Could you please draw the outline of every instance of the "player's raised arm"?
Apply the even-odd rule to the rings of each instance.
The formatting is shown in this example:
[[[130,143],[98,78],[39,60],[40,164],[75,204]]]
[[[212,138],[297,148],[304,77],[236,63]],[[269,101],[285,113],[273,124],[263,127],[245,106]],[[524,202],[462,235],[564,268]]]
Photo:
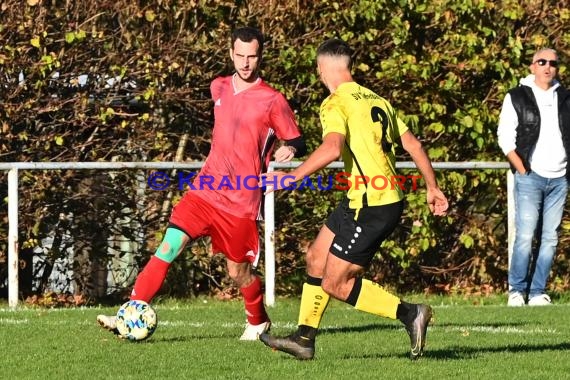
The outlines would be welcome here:
[[[314,173],[323,168],[340,157],[344,144],[345,139],[344,135],[332,131],[324,136],[322,144],[309,156],[305,162],[290,173],[297,180],[299,180]]]
[[[260,186],[267,186],[266,194],[278,190],[291,186],[293,183],[302,179],[325,167],[332,162],[338,159],[342,151],[344,143],[344,135],[337,133],[329,133],[323,138],[323,142],[301,165],[290,172],[277,171],[261,174]]]

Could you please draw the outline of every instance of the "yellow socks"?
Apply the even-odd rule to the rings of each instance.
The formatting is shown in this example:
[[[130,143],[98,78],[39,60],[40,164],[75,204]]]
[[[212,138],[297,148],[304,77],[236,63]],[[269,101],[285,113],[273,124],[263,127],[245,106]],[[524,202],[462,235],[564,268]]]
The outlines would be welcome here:
[[[325,293],[320,285],[322,280],[309,277],[307,281],[303,286],[299,316],[298,325],[306,325],[318,329],[323,314],[328,304],[330,297],[327,293]]]
[[[356,281],[361,281],[361,288],[355,303],[354,306],[356,309],[391,319],[396,319],[396,312],[400,303],[400,298],[388,292],[379,285],[369,280],[357,278]],[[356,282],[354,286],[358,286]]]

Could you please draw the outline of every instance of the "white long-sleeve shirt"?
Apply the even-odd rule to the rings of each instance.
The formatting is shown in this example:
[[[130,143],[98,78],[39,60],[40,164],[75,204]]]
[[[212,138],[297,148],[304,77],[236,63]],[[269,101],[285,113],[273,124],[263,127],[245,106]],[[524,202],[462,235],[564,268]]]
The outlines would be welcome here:
[[[536,99],[540,114],[540,133],[536,144],[530,158],[531,170],[543,177],[550,178],[563,177],[566,173],[566,163],[567,159],[559,126],[557,94],[555,90],[560,84],[556,82],[549,89],[543,90],[534,83],[535,76],[531,74],[521,80],[520,83],[531,88]],[[505,155],[514,150],[516,146],[517,126],[520,124],[509,93],[504,100],[499,120],[498,131],[498,143]]]

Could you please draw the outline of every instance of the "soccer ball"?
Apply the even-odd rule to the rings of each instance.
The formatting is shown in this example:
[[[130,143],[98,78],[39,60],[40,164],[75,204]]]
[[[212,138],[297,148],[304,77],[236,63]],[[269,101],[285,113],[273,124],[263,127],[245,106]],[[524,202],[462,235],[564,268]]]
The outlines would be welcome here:
[[[130,300],[122,305],[116,315],[116,325],[120,335],[122,337],[132,341],[141,341],[150,337],[155,331],[157,324],[157,315],[153,308],[146,302],[139,300]]]

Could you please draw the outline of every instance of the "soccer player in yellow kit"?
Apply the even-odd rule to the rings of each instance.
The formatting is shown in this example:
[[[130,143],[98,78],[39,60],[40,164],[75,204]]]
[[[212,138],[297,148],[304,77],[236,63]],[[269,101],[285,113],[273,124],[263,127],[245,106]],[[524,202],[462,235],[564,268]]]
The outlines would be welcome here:
[[[321,319],[331,297],[344,301],[358,310],[401,321],[409,334],[411,342],[411,358],[415,359],[422,355],[432,310],[428,305],[407,303],[375,283],[362,277],[362,273],[369,265],[380,245],[399,223],[403,209],[403,193],[400,186],[373,186],[371,178],[396,178],[394,144],[399,143],[411,156],[426,182],[428,207],[436,215],[445,215],[449,203],[439,188],[431,163],[421,144],[398,117],[388,101],[354,81],[351,74],[353,52],[345,41],[332,39],[323,43],[317,50],[317,63],[320,79],[331,93],[321,104],[320,117],[323,128],[323,142],[302,165],[290,172],[275,172],[264,175],[269,191],[288,187],[339,158],[341,154],[351,181],[346,197],[332,213],[307,252],[307,279],[303,286],[297,331],[287,337],[276,337],[266,333],[260,334],[260,340],[270,347],[305,360],[314,358],[315,340]]]

